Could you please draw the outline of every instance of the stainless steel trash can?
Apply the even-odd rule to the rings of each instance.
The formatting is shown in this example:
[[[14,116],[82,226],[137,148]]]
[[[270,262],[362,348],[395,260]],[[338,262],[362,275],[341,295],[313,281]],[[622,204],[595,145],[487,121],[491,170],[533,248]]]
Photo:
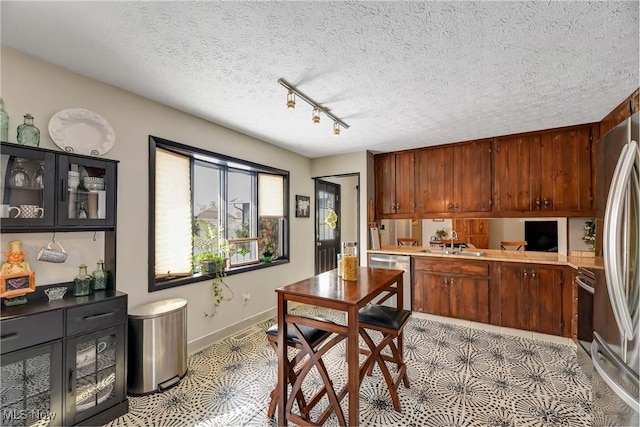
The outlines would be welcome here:
[[[175,298],[138,305],[129,310],[128,351],[128,374],[127,387],[129,395],[143,395],[163,391],[176,385],[187,372],[187,332],[186,328],[187,318],[187,300],[180,298]]]

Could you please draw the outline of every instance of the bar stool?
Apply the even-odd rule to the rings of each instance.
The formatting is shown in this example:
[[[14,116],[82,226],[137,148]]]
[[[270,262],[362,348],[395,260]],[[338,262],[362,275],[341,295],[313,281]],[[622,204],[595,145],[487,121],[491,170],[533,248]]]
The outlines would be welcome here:
[[[360,353],[369,355],[361,369],[361,380],[365,373],[371,375],[375,363],[377,362],[388,386],[395,410],[401,412],[399,397],[397,391],[401,381],[407,389],[410,386],[403,357],[403,330],[411,315],[410,311],[374,304],[370,304],[360,310],[359,314],[360,334],[367,345],[368,349],[360,348]],[[367,330],[379,331],[383,335],[380,343],[376,346]],[[397,373],[392,377],[386,362],[396,363]],[[391,350],[391,355],[381,353],[387,346]]]
[[[502,250],[507,250],[507,246],[510,247],[517,247],[515,250],[517,251],[522,249],[524,251],[527,244],[527,241],[500,241],[500,246]]]
[[[418,246],[419,240],[418,238],[397,238],[397,244],[400,246]]]
[[[288,373],[289,384],[293,387],[303,367],[301,366],[296,369],[297,366],[306,356],[313,357],[324,342],[333,333],[321,329],[304,325],[296,325],[302,335],[304,340],[308,343],[312,350],[312,354],[305,350],[305,346],[296,333],[293,327],[289,326],[287,329],[287,345],[300,350],[294,358],[289,363],[289,375]],[[301,389],[298,389],[295,396],[302,418],[309,421],[309,414],[313,408],[320,400],[326,392],[326,388],[320,391],[307,403]],[[277,355],[278,348],[277,346],[278,336],[278,325],[276,324],[266,330],[267,339]],[[268,409],[268,417],[273,418],[278,401],[278,388],[277,384],[270,394],[271,398]],[[317,366],[318,370],[328,376],[324,363],[321,358],[317,362]],[[330,320],[318,317],[306,316],[325,323],[335,323]]]

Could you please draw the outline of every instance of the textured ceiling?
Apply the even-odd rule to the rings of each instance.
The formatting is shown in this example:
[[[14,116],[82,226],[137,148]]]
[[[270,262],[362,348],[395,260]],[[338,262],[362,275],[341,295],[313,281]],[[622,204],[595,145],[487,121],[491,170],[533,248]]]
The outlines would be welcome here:
[[[313,158],[361,150],[390,151],[595,121],[601,119],[639,86],[639,1],[613,2],[262,2],[15,2],[1,1],[1,44]],[[351,126],[338,137],[332,137],[332,122],[324,115],[319,125],[312,124],[310,107],[299,100],[295,112],[285,110],[286,90],[276,82],[282,77]]]

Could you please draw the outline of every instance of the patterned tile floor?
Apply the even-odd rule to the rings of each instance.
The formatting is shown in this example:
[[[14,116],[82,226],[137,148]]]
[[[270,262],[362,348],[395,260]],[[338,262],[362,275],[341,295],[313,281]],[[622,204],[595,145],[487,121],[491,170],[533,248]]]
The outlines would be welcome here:
[[[360,392],[360,425],[382,426],[590,426],[590,385],[577,363],[575,349],[570,346],[503,334],[413,317],[405,329],[405,358],[411,383],[409,390],[401,385],[399,391],[403,413],[394,412],[386,386],[377,367],[372,377],[365,377]],[[270,392],[275,384],[277,372],[276,354],[266,341],[265,330],[276,321],[271,319],[229,338],[220,341],[189,357],[187,375],[177,386],[163,393],[140,397],[129,397],[130,412],[108,424],[109,427],[138,425],[173,426],[271,426],[276,424],[266,416]],[[326,355],[331,378],[338,387],[346,382],[345,352],[344,341]],[[341,321],[343,314],[301,306],[300,311]],[[318,375],[310,375],[304,388],[315,387],[320,381]],[[334,414],[327,420],[327,425],[338,425]]]

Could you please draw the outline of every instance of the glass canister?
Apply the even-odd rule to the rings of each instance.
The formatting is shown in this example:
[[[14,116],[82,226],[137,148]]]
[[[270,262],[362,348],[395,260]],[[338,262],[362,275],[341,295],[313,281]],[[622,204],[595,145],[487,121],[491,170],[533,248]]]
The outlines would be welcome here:
[[[356,281],[358,273],[357,246],[357,242],[342,242],[342,276],[343,280],[352,281]]]
[[[79,271],[78,275],[74,277],[74,296],[83,296],[91,294],[93,290],[92,287],[92,281],[93,277],[87,273],[87,267],[84,263],[79,266]]]
[[[106,271],[104,269],[104,262],[101,258],[97,263],[96,270],[92,271],[93,283],[93,290],[102,290],[106,289],[108,276]]]
[[[33,122],[34,118],[30,113],[26,113],[24,117],[24,123],[18,126],[17,131],[17,140],[18,144],[28,146],[35,147],[39,147],[40,137],[40,130],[34,126]]]

